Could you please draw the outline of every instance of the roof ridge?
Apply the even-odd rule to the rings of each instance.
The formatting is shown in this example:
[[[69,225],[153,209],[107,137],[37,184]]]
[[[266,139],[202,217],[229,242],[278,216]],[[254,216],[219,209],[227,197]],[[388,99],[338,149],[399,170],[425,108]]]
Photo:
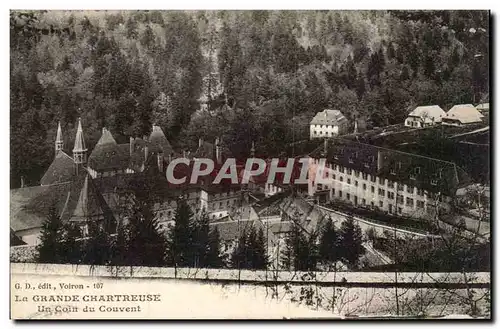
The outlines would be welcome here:
[[[357,144],[364,145],[378,149],[394,152],[399,153],[404,155],[408,155],[421,158],[442,162],[446,163],[450,165],[456,165],[454,162],[430,157],[418,154],[406,152],[398,150],[386,148],[378,146],[360,142],[358,140]],[[348,142],[352,142],[357,143],[353,141],[348,141]]]
[[[58,154],[62,154],[69,158],[69,159],[73,160],[73,157],[72,157],[62,150],[61,149],[58,153]]]

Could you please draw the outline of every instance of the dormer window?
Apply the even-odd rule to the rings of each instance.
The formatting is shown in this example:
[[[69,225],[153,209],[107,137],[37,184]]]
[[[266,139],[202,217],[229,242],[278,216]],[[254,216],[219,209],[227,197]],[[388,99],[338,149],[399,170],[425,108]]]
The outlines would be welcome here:
[[[351,157],[350,156],[348,160],[350,164],[353,164],[353,158]]]
[[[370,166],[368,162],[365,162],[364,165],[366,168],[369,168]]]
[[[390,170],[390,174],[392,175],[396,175],[396,173],[395,169],[391,168]]]
[[[421,167],[416,167],[415,170],[415,174],[420,174],[421,173],[420,168]]]
[[[355,152],[354,154],[354,158],[358,158],[358,152]]]
[[[397,164],[398,169],[401,169],[402,164],[401,164],[400,160]]]
[[[375,157],[372,155],[370,157],[369,155],[369,160],[370,162],[374,162]]]
[[[437,180],[436,179],[432,179],[431,181],[431,185],[432,185],[436,186],[437,184]]]

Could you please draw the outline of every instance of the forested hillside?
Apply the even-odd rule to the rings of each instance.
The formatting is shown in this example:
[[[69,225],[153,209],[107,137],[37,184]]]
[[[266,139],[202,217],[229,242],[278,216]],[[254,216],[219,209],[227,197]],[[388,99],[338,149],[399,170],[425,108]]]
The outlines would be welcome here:
[[[482,11],[427,12],[253,11],[199,11],[193,12],[161,11],[75,11],[15,12],[11,13],[10,119],[11,123],[11,187],[19,186],[21,177],[30,185],[36,184],[54,156],[53,148],[57,123],[61,121],[65,138],[65,150],[71,152],[77,118],[81,117],[89,150],[96,143],[104,126],[111,130],[118,141],[126,142],[128,137],[148,135],[152,123],[160,124],[174,145],[181,148],[194,148],[200,136],[210,140],[220,136],[236,156],[247,156],[252,140],[256,142],[257,153],[278,155],[290,142],[307,138],[308,123],[315,113],[327,107],[341,110],[348,118],[361,117],[374,126],[401,123],[412,105],[438,104],[445,109],[456,103],[475,103],[488,98],[488,65],[489,13]]]

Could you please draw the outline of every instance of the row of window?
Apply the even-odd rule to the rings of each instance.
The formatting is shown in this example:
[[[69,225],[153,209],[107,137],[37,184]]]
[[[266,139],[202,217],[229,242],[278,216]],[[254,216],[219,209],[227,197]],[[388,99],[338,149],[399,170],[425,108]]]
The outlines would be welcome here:
[[[350,176],[352,173],[352,169],[348,168],[344,168],[344,167],[336,164],[330,165],[327,164],[326,167],[332,169],[337,170],[341,173],[345,173],[344,169],[347,169],[347,172]],[[417,180],[417,175],[421,175],[421,167],[414,167],[410,174],[410,180]],[[438,180],[442,178],[442,169],[438,171],[437,178],[431,179],[430,183],[435,186],[438,184]],[[376,160],[374,156],[368,156],[368,162],[365,162],[365,167],[370,169],[370,163],[372,163]],[[396,171],[395,167],[390,169],[390,174],[396,175]],[[401,170],[402,166],[402,162],[397,162],[397,169]],[[380,184],[385,184],[385,179],[379,177]],[[363,178],[367,180],[368,174],[362,172]],[[359,172],[354,170],[355,177],[359,177]],[[353,163],[353,157],[349,157],[349,163]],[[376,181],[376,177],[371,177],[371,179],[374,183]],[[354,152],[354,158],[357,158],[357,152]],[[334,156],[335,159],[338,159],[338,156]]]
[[[327,130],[324,135],[327,136],[336,136],[337,134],[338,133],[332,132],[328,132]],[[318,135],[318,132],[316,131],[314,131],[314,135]],[[319,135],[323,135],[323,133],[323,131],[321,131],[320,130]]]
[[[406,201],[406,206],[414,207],[414,199],[407,196]],[[417,200],[416,204],[417,208],[425,208],[425,202],[423,201]],[[399,195],[397,197],[397,203],[402,204],[404,203],[404,197]],[[384,204],[385,203],[381,200],[380,199],[378,206],[383,209]],[[350,193],[346,193],[346,199],[351,202],[351,195]],[[394,193],[390,191],[388,195],[390,199],[394,199]],[[343,196],[343,191],[339,190],[338,193],[338,197],[342,198]],[[366,199],[362,197],[361,202],[362,205],[366,205]],[[335,196],[336,191],[333,188],[332,191],[333,196]],[[375,205],[373,200],[372,202],[371,200],[371,204],[372,208]],[[357,203],[357,198],[355,195],[354,198],[355,203]],[[392,204],[389,204],[389,207],[392,208]]]
[[[311,128],[322,128],[333,127],[333,125],[311,125]]]
[[[405,186],[408,193],[414,194],[416,192],[420,196],[424,196],[424,190],[416,188],[412,186],[402,184],[398,184],[398,191],[404,191]],[[386,180],[389,188],[394,188],[394,182],[385,179],[381,178],[379,180],[383,186]],[[379,188],[379,195],[385,196],[385,190]],[[373,182],[376,182],[376,177],[372,175],[370,180]],[[371,185],[371,192],[375,194],[375,187]],[[344,179],[343,176],[339,176],[339,181],[343,183]],[[347,184],[351,185],[351,178],[347,178]],[[363,190],[367,190],[367,185],[363,182]],[[356,179],[353,184],[357,187],[358,186],[358,182]],[[367,174],[363,174],[363,179],[367,179]],[[336,180],[336,176],[334,173],[332,176],[333,180]],[[326,178],[328,178],[328,171],[326,174]]]

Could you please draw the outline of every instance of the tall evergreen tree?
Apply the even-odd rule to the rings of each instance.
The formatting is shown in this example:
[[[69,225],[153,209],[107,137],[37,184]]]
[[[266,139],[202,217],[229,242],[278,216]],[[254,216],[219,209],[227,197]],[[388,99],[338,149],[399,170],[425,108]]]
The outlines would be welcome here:
[[[233,268],[242,269],[246,268],[247,262],[247,255],[246,248],[248,239],[247,238],[247,234],[246,229],[242,229],[244,230],[241,232],[237,242],[236,246],[232,252],[231,257],[231,265]]]
[[[342,248],[342,252],[341,256],[344,262],[350,267],[355,268],[358,264],[359,258],[364,254],[365,250],[362,245],[363,241],[363,237],[361,229],[354,221],[351,217],[342,223],[340,231],[341,240]]]
[[[105,265],[109,263],[111,256],[111,238],[109,234],[102,228],[100,226],[97,222],[93,221],[88,221],[88,231],[89,229],[88,239],[85,241],[83,250],[82,261],[84,264],[97,265]]]
[[[128,212],[127,216],[128,220],[127,261],[129,265],[152,266],[161,266],[165,264],[165,255],[167,247],[166,239],[160,230],[158,221],[151,210],[149,203],[143,203],[136,197],[134,203]]]
[[[83,249],[82,231],[76,224],[72,223],[67,223],[63,225],[63,236],[61,246],[61,255],[62,263],[78,264],[83,262],[82,247]]]
[[[305,271],[316,270],[318,261],[318,256],[317,233],[313,232],[309,233],[304,231],[302,227],[298,223],[294,222],[291,230],[285,240],[285,248],[282,253],[282,266],[290,270],[301,271]]]
[[[179,199],[177,203],[177,208],[175,214],[174,221],[175,223],[173,229],[169,231],[167,239],[168,243],[168,265],[173,266],[180,267],[193,265],[193,217],[194,215],[189,206],[184,199]]]
[[[193,263],[194,267],[201,267],[203,268],[208,266],[207,258],[209,251],[209,222],[208,215],[204,212],[194,219],[193,236]]]
[[[210,231],[208,243],[208,252],[206,256],[206,267],[211,268],[221,268],[225,267],[225,260],[220,250],[220,244],[221,244],[219,231],[216,226],[214,229]]]
[[[334,226],[333,222],[329,218],[325,223],[320,236],[319,250],[319,254],[320,262],[330,268],[335,265],[336,262],[341,259],[342,252],[341,245],[340,237]]]
[[[64,228],[61,220],[57,214],[55,206],[54,206],[49,209],[48,215],[42,226],[40,239],[40,243],[37,247],[38,255],[38,262],[43,263],[60,263],[63,259],[62,255],[63,251],[62,245],[63,247]]]

